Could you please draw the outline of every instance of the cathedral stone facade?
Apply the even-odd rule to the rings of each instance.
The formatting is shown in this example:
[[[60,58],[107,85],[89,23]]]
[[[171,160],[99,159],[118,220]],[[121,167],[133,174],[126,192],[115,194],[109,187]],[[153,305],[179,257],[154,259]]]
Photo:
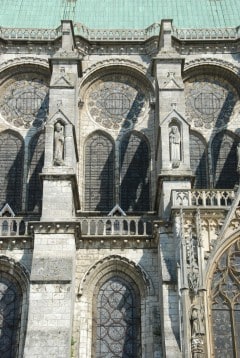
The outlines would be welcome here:
[[[240,194],[239,183],[240,161],[240,104],[239,29],[233,27],[190,29],[175,27],[174,20],[164,19],[143,30],[93,30],[67,19],[55,29],[0,27],[0,357],[5,358],[171,358],[240,357]]]

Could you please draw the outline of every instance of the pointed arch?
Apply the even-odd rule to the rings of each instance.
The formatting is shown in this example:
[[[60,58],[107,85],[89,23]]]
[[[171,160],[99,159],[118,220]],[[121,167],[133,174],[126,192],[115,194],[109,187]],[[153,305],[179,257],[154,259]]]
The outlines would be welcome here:
[[[222,131],[217,133],[213,139],[211,148],[214,179],[214,188],[233,188],[238,183],[237,164],[237,146],[239,139],[232,133],[228,131]]]
[[[240,350],[240,327],[239,323],[240,319],[240,245],[240,237],[238,233],[238,236],[232,237],[225,241],[225,244],[216,252],[212,256],[211,261],[212,265],[209,271],[208,276],[209,313],[209,324],[210,340],[211,356],[218,357],[222,357],[227,356],[237,358]]]
[[[150,208],[150,197],[149,193],[150,189],[150,153],[149,144],[145,136],[141,133],[133,131],[124,136],[121,141],[120,148],[120,198],[121,206],[124,211],[148,211]]]
[[[15,262],[15,261],[4,256],[0,256],[0,320],[1,324],[0,337],[0,357],[20,357],[23,355],[27,318],[27,311],[26,309],[28,302],[29,272],[19,263]]]
[[[209,186],[208,169],[207,150],[207,146],[204,139],[203,138],[200,134],[194,131],[190,131],[190,165],[194,175],[195,175],[195,179],[194,188],[202,189],[203,188],[208,188]]]
[[[147,334],[146,329],[148,297],[154,295],[154,289],[151,280],[140,265],[126,258],[119,255],[112,255],[103,258],[92,265],[85,274],[81,282],[79,289],[79,303],[82,309],[88,312],[87,319],[84,325],[79,322],[81,328],[80,333],[80,343],[79,348],[82,352],[86,352],[86,356],[100,357],[101,348],[111,350],[111,341],[113,333],[119,331],[118,341],[116,347],[122,351],[126,350],[130,353],[129,357],[137,357],[141,355],[135,353],[141,351],[141,346],[147,344],[146,338]],[[106,333],[105,337],[101,337],[100,328],[106,329]],[[86,334],[88,338],[88,353],[86,350]],[[109,318],[108,323],[102,321],[108,316]],[[128,328],[132,332],[129,336],[126,332]],[[112,350],[112,355],[118,352]],[[112,326],[113,332],[110,332]],[[127,316],[123,315],[127,312]],[[119,318],[119,322],[115,321]]]
[[[114,204],[114,152],[115,150],[113,141],[111,137],[102,131],[96,131],[89,136],[85,143],[85,210],[90,211],[110,211]]]
[[[31,140],[29,144],[28,167],[28,211],[40,212],[41,208],[42,200],[42,186],[40,180],[39,174],[41,173],[44,163],[44,159],[45,137],[45,132],[40,132],[35,135]]]
[[[15,213],[21,212],[22,207],[22,190],[23,170],[24,148],[24,143],[22,138],[17,132],[10,130],[6,130],[0,134],[0,206],[2,207],[5,203],[9,204]]]

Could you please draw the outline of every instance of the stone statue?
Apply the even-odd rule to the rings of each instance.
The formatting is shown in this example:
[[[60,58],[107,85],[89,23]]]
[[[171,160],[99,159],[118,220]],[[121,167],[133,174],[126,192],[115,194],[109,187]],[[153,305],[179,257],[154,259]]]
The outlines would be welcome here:
[[[196,305],[192,306],[191,314],[192,332],[192,337],[200,336],[205,334],[204,323],[204,315],[202,310],[200,306]]]
[[[178,167],[181,159],[181,155],[180,144],[181,140],[180,139],[180,135],[178,127],[174,125],[174,126],[171,127],[169,135],[170,151],[170,158],[171,162],[178,164]]]
[[[58,121],[55,125],[54,132],[54,165],[63,165],[64,161],[64,140],[65,142],[64,133],[64,126],[59,122]]]

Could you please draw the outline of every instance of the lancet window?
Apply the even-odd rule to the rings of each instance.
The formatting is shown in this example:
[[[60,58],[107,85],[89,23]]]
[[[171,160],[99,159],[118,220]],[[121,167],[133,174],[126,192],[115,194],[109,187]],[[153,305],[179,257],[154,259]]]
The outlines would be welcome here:
[[[215,188],[233,188],[235,184],[237,184],[238,175],[237,174],[237,147],[238,141],[234,137],[230,135],[226,132],[219,132],[214,138],[212,144],[212,156],[213,164],[214,180],[214,184]]]
[[[190,162],[191,168],[195,177],[194,187],[199,189],[204,188],[208,188],[208,177],[207,170],[208,172],[207,163],[207,152],[206,147],[203,141],[199,136],[194,133],[190,133]]]
[[[22,205],[21,201],[22,199],[22,188],[23,166],[23,160],[24,150],[23,141],[16,135],[9,131],[7,131],[0,134],[0,206],[2,207],[5,203],[9,204],[15,213],[21,211]]]
[[[139,292],[137,292],[135,285],[124,278],[119,276],[114,276],[105,282],[100,283],[95,298],[93,313],[93,326],[94,358],[101,358],[119,357],[123,358],[137,358],[141,356],[141,329]]]
[[[21,308],[22,296],[17,285],[11,279],[8,274],[4,272],[0,272],[0,356],[3,358],[12,358],[17,356],[19,343],[20,326],[21,312]]]
[[[88,139],[85,148],[85,209],[91,211],[110,211],[113,206],[114,182],[114,147],[112,141],[102,133],[96,133]]]
[[[120,162],[121,198],[121,206],[123,210],[130,211],[145,211],[149,210],[149,163],[150,165],[148,145],[145,139],[134,133],[130,133],[124,137],[121,143],[120,158]]]
[[[28,194],[28,211],[38,212],[41,210],[42,190],[42,186],[40,180],[39,174],[41,173],[44,163],[44,155],[45,137],[44,132],[33,137],[29,145],[29,171]]]

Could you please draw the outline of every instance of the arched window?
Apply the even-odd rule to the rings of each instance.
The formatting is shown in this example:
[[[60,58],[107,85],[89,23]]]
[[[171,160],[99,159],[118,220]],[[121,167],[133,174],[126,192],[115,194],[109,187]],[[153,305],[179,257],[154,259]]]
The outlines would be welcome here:
[[[237,145],[238,143],[236,139],[231,136],[226,132],[219,132],[214,138],[212,144],[213,172],[214,170],[214,184],[215,188],[232,188],[238,183],[237,164]]]
[[[147,142],[144,138],[139,136],[134,133],[130,133],[124,137],[121,143],[120,154],[120,177],[121,185],[120,196],[121,208],[126,211],[145,211],[149,210],[149,167],[150,163],[149,158],[149,150]]]
[[[110,211],[113,206],[114,184],[114,150],[113,143],[103,133],[96,133],[87,140],[85,148],[85,210],[94,211],[94,210],[101,211]]]
[[[235,358],[239,357],[240,347],[240,283],[239,279],[240,275],[240,239],[230,246],[221,256],[216,265],[213,275],[211,286],[211,307],[213,344],[215,357],[218,358],[224,357]]]
[[[44,132],[33,137],[29,145],[29,172],[28,195],[28,210],[35,212],[40,212],[41,208],[42,198],[42,188],[39,176],[42,170],[44,163],[44,157],[45,137]]]
[[[9,131],[7,131],[0,134],[0,206],[2,207],[5,203],[9,204],[15,213],[21,211],[22,189],[23,163],[23,142],[18,136],[14,134]]]
[[[29,277],[27,272],[17,263],[1,255],[0,260],[0,357],[7,358],[22,357],[24,344],[27,318],[27,311],[22,308],[27,306],[27,297]]]
[[[204,188],[208,188],[208,183],[207,162],[207,156],[206,147],[203,141],[199,136],[194,133],[190,133],[190,163],[192,171],[195,176],[195,180],[194,187],[199,189]]]
[[[120,276],[113,276],[113,277],[104,282],[99,283],[93,304],[93,322],[94,330],[93,328],[94,356],[95,358],[110,357],[137,358],[141,356],[141,338],[140,306],[140,295],[133,283]]]

